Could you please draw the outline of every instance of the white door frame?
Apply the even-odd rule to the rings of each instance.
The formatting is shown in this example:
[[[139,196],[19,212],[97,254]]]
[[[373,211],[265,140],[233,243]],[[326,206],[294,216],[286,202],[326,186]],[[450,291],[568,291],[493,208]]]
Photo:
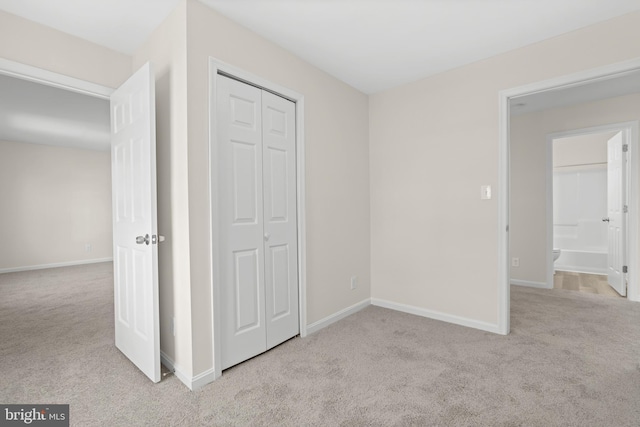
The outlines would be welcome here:
[[[553,279],[554,275],[553,248],[553,141],[562,138],[610,132],[623,132],[623,143],[630,145],[627,157],[627,165],[624,178],[626,185],[625,199],[631,213],[639,211],[631,207],[638,207],[638,183],[637,178],[638,158],[638,131],[639,121],[630,122],[616,123],[553,133],[547,135],[546,172],[546,230],[547,246],[546,250],[547,280],[547,288],[552,289],[554,284]],[[634,296],[638,297],[638,285],[637,256],[633,256],[633,248],[638,248],[638,222],[637,215],[626,215],[624,224],[625,231],[624,265],[630,266],[625,278],[628,283],[627,298],[634,301]],[[634,175],[636,179],[631,179]]]
[[[533,83],[500,91],[498,96],[499,110],[498,208],[498,332],[505,335],[510,332],[510,319],[509,246],[509,225],[510,221],[509,202],[510,159],[509,132],[510,121],[509,102],[511,98],[562,88],[580,85],[614,77],[624,73],[640,70],[640,59],[634,59],[551,79]],[[636,265],[629,264],[630,274],[637,274],[637,258],[638,253],[637,242],[637,220],[638,212],[637,207],[629,206],[630,212],[629,218],[636,222],[635,226],[629,223],[629,234],[635,242],[630,247],[628,259]],[[637,183],[638,168],[635,166],[631,179]],[[637,293],[629,298],[635,300],[639,297]],[[637,151],[631,155],[636,157],[637,162]]]
[[[0,74],[18,78],[86,95],[102,99],[108,100],[115,89],[86,81],[43,69],[20,63],[2,58],[0,58]]]
[[[221,342],[220,323],[221,319],[220,294],[220,274],[219,263],[220,255],[217,205],[219,207],[217,173],[213,173],[217,160],[217,125],[216,116],[217,76],[221,74],[263,89],[283,97],[295,103],[296,123],[297,222],[298,254],[299,312],[300,337],[307,336],[306,312],[306,249],[305,204],[305,152],[304,129],[304,96],[296,92],[211,57],[209,57],[209,174],[210,196],[211,257],[212,273],[211,278],[212,314],[213,350],[213,364],[215,378],[219,378],[222,373],[220,348]]]

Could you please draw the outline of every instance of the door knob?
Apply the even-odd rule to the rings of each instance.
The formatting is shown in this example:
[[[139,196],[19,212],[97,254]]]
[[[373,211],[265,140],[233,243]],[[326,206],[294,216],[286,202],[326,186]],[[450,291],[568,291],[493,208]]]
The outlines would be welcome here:
[[[144,244],[149,245],[150,241],[150,237],[149,234],[144,235],[146,236],[137,236],[136,239],[136,243],[139,244]]]
[[[602,221],[605,222],[610,222],[610,219],[608,218],[602,218]]]
[[[265,233],[264,235],[264,239],[265,241],[269,241],[270,237],[270,233]]]

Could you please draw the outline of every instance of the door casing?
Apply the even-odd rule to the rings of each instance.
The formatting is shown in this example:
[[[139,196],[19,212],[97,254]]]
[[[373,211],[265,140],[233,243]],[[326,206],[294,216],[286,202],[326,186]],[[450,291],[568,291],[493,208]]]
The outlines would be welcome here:
[[[584,84],[634,71],[640,71],[640,59],[635,59],[558,77],[500,91],[498,95],[499,131],[498,162],[498,304],[498,332],[506,336],[510,330],[509,232],[510,214],[509,207],[510,153],[509,134],[510,118],[509,105],[510,99],[535,93]],[[634,300],[639,299],[637,282],[638,272],[638,206],[629,205],[630,212],[628,225],[629,249],[627,256],[629,264],[629,292],[635,292],[628,298]],[[633,169],[633,175],[629,177],[635,187],[630,190],[637,193],[639,160],[637,150],[629,158],[630,165]]]
[[[0,74],[6,75],[74,92],[106,100],[109,100],[111,95],[114,91],[114,89],[47,70],[12,61],[0,57]]]
[[[218,174],[214,172],[218,154],[216,119],[217,79],[219,75],[224,75],[276,94],[295,103],[296,125],[296,172],[298,263],[298,278],[299,290],[298,295],[300,336],[304,338],[307,334],[306,313],[306,255],[305,188],[305,151],[304,128],[304,96],[294,91],[274,83],[236,67],[210,57],[209,66],[209,171],[211,246],[210,250],[212,271],[211,278],[211,293],[213,345],[213,361],[214,377],[219,378],[222,373],[221,356],[220,349],[221,343],[220,324],[221,320],[220,293],[220,272],[219,267],[220,252],[218,230],[219,219],[217,211],[219,205]]]

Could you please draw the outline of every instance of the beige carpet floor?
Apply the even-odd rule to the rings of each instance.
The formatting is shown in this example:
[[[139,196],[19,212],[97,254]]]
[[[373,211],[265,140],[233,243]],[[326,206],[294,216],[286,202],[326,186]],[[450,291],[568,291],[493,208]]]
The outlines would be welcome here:
[[[78,426],[395,426],[640,426],[640,303],[566,291],[512,287],[512,333],[506,337],[371,306],[304,339],[294,338],[271,351],[224,372],[222,379],[192,393],[172,374],[158,384],[152,384],[113,346],[113,317],[111,264],[99,264],[0,275],[0,359],[3,370],[0,379],[0,403],[69,403],[71,411],[71,425]]]

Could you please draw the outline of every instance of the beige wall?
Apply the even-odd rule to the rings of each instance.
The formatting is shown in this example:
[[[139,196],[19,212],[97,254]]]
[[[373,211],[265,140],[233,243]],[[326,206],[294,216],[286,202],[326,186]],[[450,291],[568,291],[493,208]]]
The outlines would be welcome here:
[[[624,60],[640,57],[640,13],[634,13],[579,30],[371,96],[370,105],[371,241],[372,297],[495,325],[498,320],[498,199],[480,200],[480,186],[489,184],[497,191],[498,167],[498,94],[502,90]]]
[[[158,218],[158,233],[165,236],[165,241],[158,246],[159,289],[161,350],[173,363],[177,370],[188,375],[193,375],[192,326],[188,202],[187,94],[186,61],[187,57],[186,30],[186,4],[184,0],[153,33],[148,40],[134,55],[132,68],[137,69],[150,60],[154,67],[156,82],[156,155]],[[175,337],[170,329],[175,317]]]
[[[188,0],[188,19],[189,173],[189,211],[194,350],[194,372],[200,372],[211,367],[211,284],[208,170],[208,60],[211,56],[301,94],[305,97],[306,195],[307,279],[307,323],[312,323],[368,298],[370,294],[368,97],[196,1]],[[361,285],[355,290],[350,290],[350,278],[353,274],[359,276]]]
[[[110,152],[83,150],[14,142],[0,141],[0,193],[2,197],[0,208],[0,271],[6,271],[94,260],[112,259],[111,187]],[[86,251],[85,244],[91,244],[90,252]]]
[[[9,60],[55,72],[109,87],[115,88],[127,79],[131,73],[131,58],[126,55],[116,52],[81,39],[4,12],[0,10],[0,57]]]
[[[593,134],[581,135],[556,139],[554,140],[552,150],[553,168],[559,167],[589,165],[607,163],[607,141],[617,133],[615,132],[607,132]]]
[[[546,250],[547,244],[546,201],[546,171],[547,135],[554,133],[629,121],[640,120],[640,94],[635,94],[567,107],[526,114],[512,118],[510,139],[511,159],[511,200],[510,247],[511,257],[520,257],[520,267],[511,267],[511,279],[529,282],[546,283]],[[597,160],[595,152],[589,159]]]

